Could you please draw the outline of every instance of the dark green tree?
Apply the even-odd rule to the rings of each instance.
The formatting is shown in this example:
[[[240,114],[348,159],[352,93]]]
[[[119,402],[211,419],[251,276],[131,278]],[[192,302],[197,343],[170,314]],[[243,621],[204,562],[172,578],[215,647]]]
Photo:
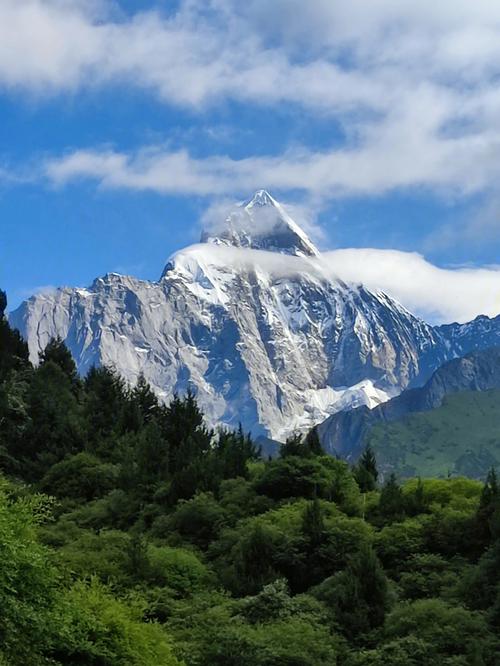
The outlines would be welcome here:
[[[77,382],[78,376],[75,362],[70,352],[61,338],[57,337],[50,340],[43,351],[39,354],[40,365],[42,366],[47,363],[51,362],[58,366],[73,384]]]
[[[159,402],[158,398],[141,372],[136,384],[130,393],[129,405],[126,411],[125,418],[125,425],[126,429],[137,431],[145,424],[153,419],[160,421],[164,412]]]
[[[365,449],[354,469],[354,476],[360,488],[361,492],[367,492],[375,490],[378,478],[378,471],[374,451],[369,444]]]
[[[335,615],[336,619],[347,637],[354,641],[371,630],[383,625],[384,619],[390,604],[390,598],[387,579],[382,567],[373,549],[368,546],[362,546],[360,550],[351,557],[346,569],[327,579],[313,590],[314,594],[331,608]]]
[[[405,514],[405,502],[402,490],[397,481],[396,475],[392,473],[383,486],[381,491],[379,503],[379,511],[382,517],[389,521],[394,521],[403,519]]]
[[[248,477],[247,462],[258,459],[259,455],[259,449],[255,445],[250,435],[244,433],[241,424],[236,432],[223,429],[219,431],[213,445],[213,456],[215,460],[216,472],[221,480],[240,477],[244,478]]]
[[[7,297],[4,291],[0,291],[0,381],[7,378],[11,371],[15,371],[26,370],[29,366],[29,353],[27,345],[23,340],[19,332],[11,328],[5,315],[7,304]]]
[[[45,361],[34,373],[28,390],[27,401],[29,424],[19,445],[18,457],[23,461],[25,473],[33,480],[41,478],[51,466],[59,462],[67,455],[75,454],[84,449],[85,441],[81,407],[74,393],[72,382],[60,366],[51,361]]]
[[[113,439],[126,431],[126,416],[129,405],[128,393],[124,382],[112,369],[105,367],[94,368],[89,371],[85,379],[84,385],[85,393],[85,415],[87,427],[87,435],[91,448],[100,455],[113,458],[115,448]]]
[[[307,434],[304,440],[304,444],[307,450],[309,450],[312,455],[324,455],[324,453],[320,440],[317,427],[315,425]]]
[[[170,460],[168,444],[156,419],[152,417],[147,424],[140,432],[137,436],[135,456],[136,462],[136,481],[140,494],[146,496],[150,495],[158,484],[163,482],[167,482],[169,478],[169,470]]]
[[[322,508],[320,502],[316,496],[314,499],[307,504],[303,514],[302,523],[302,532],[304,535],[311,550],[313,550],[319,546],[323,541],[325,536],[325,527]]]
[[[419,476],[414,490],[405,494],[405,511],[410,516],[416,516],[428,512],[430,503],[426,493],[424,484],[421,478]]]
[[[299,433],[295,433],[288,437],[285,442],[280,448],[280,456],[283,457],[292,456],[307,457],[323,455],[323,453],[316,426],[309,431],[305,437]]]
[[[474,526],[474,539],[478,553],[484,551],[491,543],[498,528],[498,521],[500,514],[500,490],[496,470],[492,467],[488,473],[481,495],[478,509],[475,517]]]

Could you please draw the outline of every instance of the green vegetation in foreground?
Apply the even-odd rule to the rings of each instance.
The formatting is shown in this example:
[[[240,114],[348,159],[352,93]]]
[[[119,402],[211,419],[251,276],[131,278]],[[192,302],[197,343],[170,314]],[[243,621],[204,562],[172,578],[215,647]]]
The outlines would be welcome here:
[[[375,426],[370,433],[369,442],[376,454],[380,468],[393,470],[402,477],[420,476],[445,478],[450,475],[462,475],[474,478],[485,478],[489,468],[500,465],[500,389],[481,392],[463,392],[446,397],[442,406],[431,411],[411,415],[399,421]]]
[[[251,439],[241,432],[209,432],[192,394],[162,406],[143,379],[131,390],[109,369],[92,370],[84,381],[78,378],[69,352],[60,341],[50,341],[37,368],[30,365],[25,344],[0,316],[0,666],[436,666],[498,666],[500,650],[500,488],[493,470],[485,483],[464,478],[411,480],[401,485],[393,475],[381,485],[375,455],[368,449],[354,468],[322,453],[316,433],[289,439],[277,460],[261,461]],[[6,303],[0,292],[0,315]]]

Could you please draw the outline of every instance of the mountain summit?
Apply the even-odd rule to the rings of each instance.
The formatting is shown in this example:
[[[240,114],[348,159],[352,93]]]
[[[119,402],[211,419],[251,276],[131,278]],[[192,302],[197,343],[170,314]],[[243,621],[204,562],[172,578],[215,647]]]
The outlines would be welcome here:
[[[51,338],[60,337],[70,349],[82,375],[94,365],[112,366],[132,385],[142,373],[162,399],[167,400],[191,387],[195,392],[210,425],[243,426],[245,430],[282,439],[295,430],[304,430],[338,412],[363,405],[372,408],[396,395],[409,386],[423,383],[442,362],[471,350],[500,344],[500,322],[483,318],[469,324],[433,328],[381,292],[374,293],[359,285],[348,285],[335,278],[318,255],[317,249],[278,203],[265,191],[259,191],[251,200],[234,207],[220,229],[204,235],[202,243],[178,251],[170,260],[160,280],[154,282],[113,274],[95,280],[89,288],[65,288],[33,296],[8,317],[27,341],[34,363]]]
[[[287,213],[281,205],[265,190],[258,190],[252,198],[237,205],[231,210],[220,229],[216,224],[213,229],[203,231],[201,238],[202,243],[208,242],[220,245],[226,245],[277,252],[299,256],[315,257],[320,254],[306,234]]]

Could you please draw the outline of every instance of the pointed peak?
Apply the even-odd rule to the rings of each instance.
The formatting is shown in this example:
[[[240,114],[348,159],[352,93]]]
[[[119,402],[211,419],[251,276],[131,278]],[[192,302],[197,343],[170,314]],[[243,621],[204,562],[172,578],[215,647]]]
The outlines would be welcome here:
[[[256,191],[252,198],[248,200],[241,205],[246,208],[250,208],[254,206],[275,206],[279,205],[277,201],[264,189],[261,189]]]
[[[253,197],[234,206],[227,216],[225,220],[202,233],[201,242],[205,242],[270,251],[299,256],[318,256],[319,252],[307,235],[276,200],[265,190],[261,189],[256,192]]]

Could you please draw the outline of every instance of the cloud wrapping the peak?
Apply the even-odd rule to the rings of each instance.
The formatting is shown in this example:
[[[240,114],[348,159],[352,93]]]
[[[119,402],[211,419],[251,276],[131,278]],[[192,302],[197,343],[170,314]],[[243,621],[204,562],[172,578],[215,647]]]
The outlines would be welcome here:
[[[221,266],[235,270],[256,270],[275,279],[303,277],[307,275],[316,280],[331,280],[340,279],[348,284],[363,285],[374,292],[382,291],[401,303],[405,308],[432,324],[470,321],[483,313],[492,317],[500,315],[500,266],[477,268],[441,268],[431,263],[417,253],[367,248],[355,248],[336,250],[322,253],[317,257],[299,257],[273,252],[236,247],[207,244],[193,245],[175,254],[171,259],[178,268],[195,274],[201,266]]]
[[[324,254],[323,259],[327,261],[332,271],[347,282],[361,282],[373,290],[381,289],[402,303],[406,308],[432,323],[466,322],[481,314],[494,317],[500,314],[500,266],[489,267],[441,268],[432,264],[419,254],[393,250],[365,249],[352,248],[332,251]]]

